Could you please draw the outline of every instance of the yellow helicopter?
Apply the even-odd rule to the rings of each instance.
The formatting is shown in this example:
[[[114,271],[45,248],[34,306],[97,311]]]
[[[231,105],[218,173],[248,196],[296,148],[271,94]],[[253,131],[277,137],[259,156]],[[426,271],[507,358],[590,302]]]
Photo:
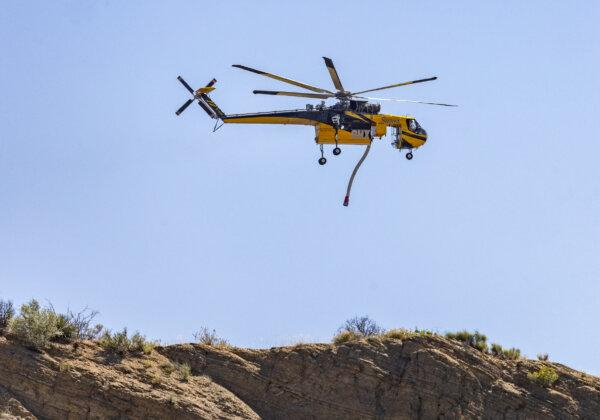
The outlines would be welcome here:
[[[214,132],[226,123],[249,124],[278,124],[311,125],[315,127],[315,142],[320,146],[320,156],[318,163],[325,166],[327,160],[324,155],[324,144],[335,145],[332,152],[336,156],[342,154],[339,145],[366,145],[365,152],[357,164],[350,178],[343,204],[348,207],[351,187],[357,171],[369,152],[373,139],[385,136],[389,126],[392,130],[392,146],[399,150],[407,150],[406,157],[410,161],[413,157],[412,151],[424,145],[427,140],[427,133],[413,117],[381,114],[379,104],[371,103],[367,100],[406,102],[451,107],[456,105],[398,99],[379,98],[360,96],[366,93],[430,81],[438,79],[433,77],[389,85],[377,88],[354,92],[345,90],[331,58],[323,57],[336,91],[332,91],[238,64],[232,65],[234,67],[299,87],[311,92],[301,92],[254,90],[253,94],[260,94],[320,99],[322,103],[315,105],[309,104],[303,109],[237,114],[225,114],[208,95],[215,89],[216,79],[212,79],[207,85],[195,90],[180,76],[176,77],[193,96],[176,111],[176,115],[180,115],[192,102],[197,101],[200,107],[212,118],[216,120]],[[337,98],[337,103],[326,107],[324,99]]]

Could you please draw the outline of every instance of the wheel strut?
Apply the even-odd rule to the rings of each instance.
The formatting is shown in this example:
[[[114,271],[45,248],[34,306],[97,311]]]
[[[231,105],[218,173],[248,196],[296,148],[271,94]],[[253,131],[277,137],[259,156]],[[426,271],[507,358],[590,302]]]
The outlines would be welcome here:
[[[327,161],[328,160],[324,157],[324,153],[323,146],[324,145],[320,144],[320,148],[321,156],[318,160],[319,165],[325,165]]]
[[[338,145],[339,136],[338,133],[338,128],[335,128],[335,134],[334,139],[335,143],[335,147],[332,152],[333,152],[333,155],[337,156],[341,154],[341,150]]]

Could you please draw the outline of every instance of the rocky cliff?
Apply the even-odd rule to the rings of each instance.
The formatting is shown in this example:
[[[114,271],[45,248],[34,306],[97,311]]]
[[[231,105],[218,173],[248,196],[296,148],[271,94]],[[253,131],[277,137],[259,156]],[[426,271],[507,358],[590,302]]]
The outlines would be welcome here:
[[[27,349],[7,338],[0,337],[0,418],[93,419],[115,418],[240,419],[412,419],[499,418],[512,419],[551,418],[600,418],[600,379],[554,363],[544,362],[557,370],[558,380],[550,387],[541,386],[528,377],[528,373],[539,369],[543,362],[528,360],[508,360],[482,353],[466,345],[437,336],[417,336],[406,339],[371,339],[337,345],[310,344],[264,350],[221,348],[192,344],[158,347],[149,355],[121,358],[104,350],[92,341],[75,345],[54,345],[51,350],[41,353]],[[192,368],[189,377],[179,369],[186,364]]]

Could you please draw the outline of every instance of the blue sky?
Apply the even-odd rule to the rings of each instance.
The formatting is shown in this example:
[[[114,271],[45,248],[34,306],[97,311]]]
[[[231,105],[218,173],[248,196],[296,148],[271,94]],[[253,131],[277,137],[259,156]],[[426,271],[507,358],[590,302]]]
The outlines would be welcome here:
[[[520,347],[528,356],[547,351],[552,359],[599,375],[600,255],[599,30],[600,6],[594,2],[378,2],[375,8],[341,2],[120,2],[112,1],[20,2],[4,2],[0,16],[0,294],[19,304],[33,297],[52,302],[57,309],[91,307],[101,311],[100,321],[112,329],[126,326],[167,342],[188,341],[195,330],[207,325],[238,346],[268,347],[303,340],[328,340],[345,318],[367,313],[385,327],[421,327],[435,330],[478,329],[503,345]],[[256,67],[330,89],[332,85],[321,57],[332,57],[345,87],[354,91],[437,74],[438,81],[381,92],[379,96],[458,103],[459,109],[383,102],[384,113],[414,115],[429,134],[429,141],[410,162],[390,146],[390,137],[376,141],[355,182],[350,208],[341,207],[347,179],[362,150],[348,146],[321,168],[311,127],[231,125],[212,134],[212,121],[195,105],[178,118],[173,113],[189,96],[175,78],[179,73],[196,88],[217,77],[213,98],[225,112],[302,108],[307,100],[253,95],[252,89],[289,89],[286,85],[230,67],[232,63]]]

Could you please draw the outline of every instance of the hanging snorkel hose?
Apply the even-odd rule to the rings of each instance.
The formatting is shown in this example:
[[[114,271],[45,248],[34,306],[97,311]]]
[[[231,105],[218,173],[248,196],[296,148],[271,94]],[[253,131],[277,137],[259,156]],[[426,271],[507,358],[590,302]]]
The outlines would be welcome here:
[[[362,156],[356,165],[349,180],[349,181],[345,198],[343,204],[344,206],[348,206],[349,202],[350,194],[354,178],[358,170],[365,159],[369,153],[372,142],[372,138],[371,138]]]

